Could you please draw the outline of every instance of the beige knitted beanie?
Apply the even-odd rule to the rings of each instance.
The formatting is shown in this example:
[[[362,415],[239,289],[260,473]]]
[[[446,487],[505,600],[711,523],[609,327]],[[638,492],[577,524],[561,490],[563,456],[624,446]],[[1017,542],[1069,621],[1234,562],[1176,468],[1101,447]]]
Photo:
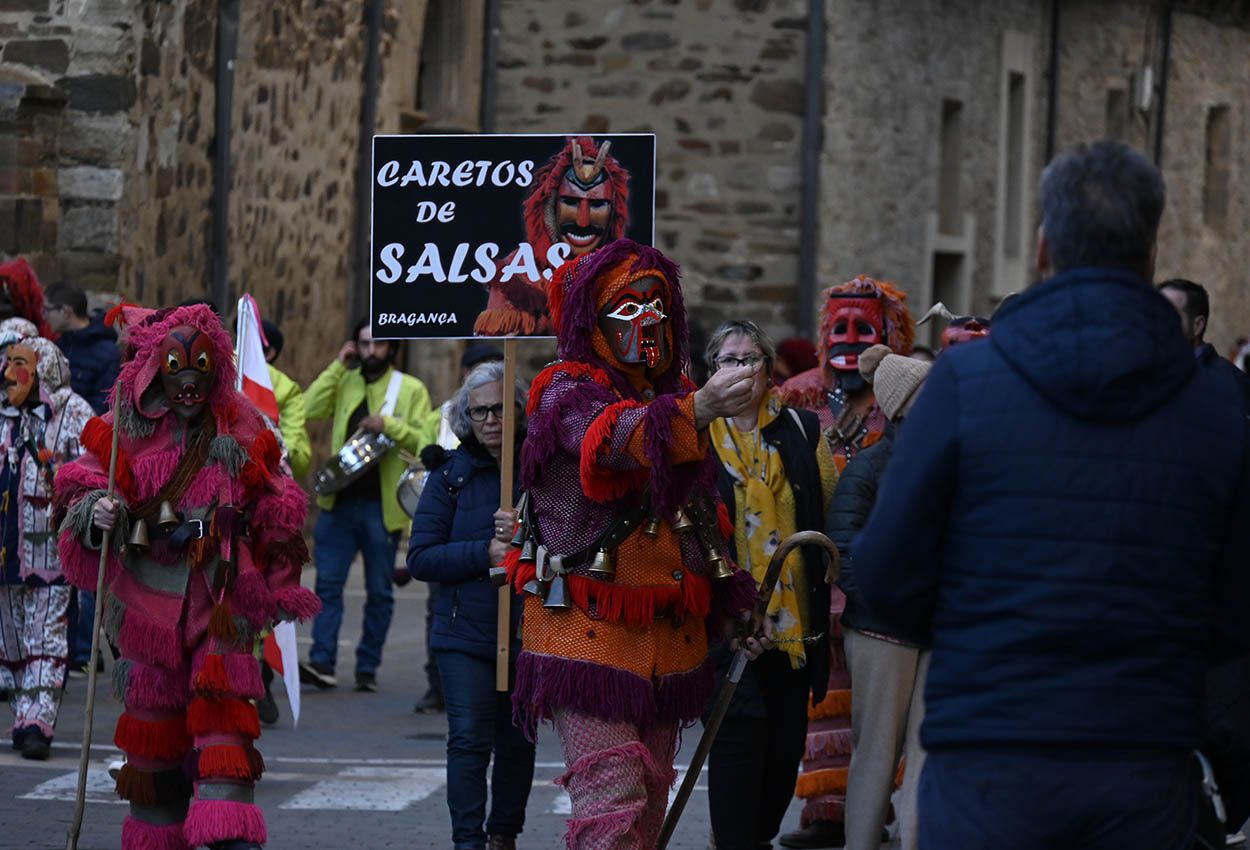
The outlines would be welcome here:
[[[926,378],[931,363],[896,354],[886,345],[875,345],[860,354],[858,362],[861,375],[873,386],[877,403],[888,418],[894,420],[904,413]]]

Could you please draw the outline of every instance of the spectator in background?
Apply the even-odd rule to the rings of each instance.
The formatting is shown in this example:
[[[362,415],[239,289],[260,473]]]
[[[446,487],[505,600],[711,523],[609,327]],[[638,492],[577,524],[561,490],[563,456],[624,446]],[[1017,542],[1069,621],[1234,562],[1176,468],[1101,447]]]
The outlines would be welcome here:
[[[419,714],[440,713],[444,710],[444,695],[436,657],[436,651],[431,644],[432,631],[434,620],[434,602],[439,590],[437,580],[427,581],[427,595],[425,629],[426,662],[423,668],[427,678],[427,690],[414,707],[414,712]],[[460,362],[460,379],[462,384],[473,369],[484,363],[502,361],[504,355],[497,344],[470,340],[462,354]],[[452,425],[457,394],[432,412],[436,422],[437,434],[435,445],[446,451],[457,448],[461,442]]]
[[[793,552],[784,563],[768,612],[775,649],[767,650],[745,670],[709,755],[709,803],[717,850],[752,850],[771,845],[791,800],[805,743],[809,697],[824,698],[829,676],[828,640],[830,601],[823,552],[809,549]],[[709,341],[704,356],[710,373],[747,366],[754,370],[753,394],[738,415],[714,419],[709,426],[709,439],[721,465],[718,488],[735,524],[730,552],[739,565],[760,582],[779,543],[797,531],[823,529],[825,510],[838,476],[833,456],[815,414],[782,405],[771,376],[778,355],[769,336],[752,321],[740,320],[723,323]],[[733,654],[722,640],[710,650],[720,678],[727,674]]]
[[[929,362],[916,362],[915,352],[905,357],[893,354],[887,346],[876,345],[859,357],[859,371],[872,386],[878,402],[890,423],[881,440],[857,454],[842,473],[829,508],[825,531],[843,555],[837,584],[847,597],[841,620],[847,663],[854,687],[852,691],[853,754],[850,762],[846,802],[846,850],[879,849],[899,763],[906,745],[906,775],[897,814],[903,850],[914,850],[918,845],[915,790],[924,755],[917,736],[923,711],[923,680],[928,654],[919,646],[896,636],[864,606],[856,585],[856,565],[850,542],[865,524],[877,498],[879,485],[892,453],[895,436],[930,370]]]
[[[1241,391],[1242,397],[1250,412],[1250,378],[1235,364],[1219,356],[1213,345],[1205,341],[1205,333],[1208,327],[1210,314],[1210,299],[1204,287],[1190,280],[1174,278],[1157,285],[1158,290],[1176,309],[1181,319],[1182,332],[1193,349],[1198,360],[1204,364],[1230,374]]]
[[[324,606],[312,626],[313,643],[306,663],[300,665],[301,680],[323,689],[336,687],[335,667],[343,612],[343,588],[356,553],[363,556],[366,597],[361,637],[356,650],[356,690],[377,692],[377,672],[394,609],[392,585],[398,539],[409,519],[397,499],[397,485],[406,465],[394,447],[370,469],[336,494],[318,498],[321,509],[314,531],[314,558],[317,570],[316,591]],[[389,436],[399,448],[416,453],[429,442],[430,403],[427,388],[416,378],[399,371],[392,365],[399,351],[395,342],[373,339],[368,318],[360,320],[338,354],[305,391],[305,412],[308,420],[332,419],[331,439],[335,452],[358,431]]]
[[[74,392],[88,401],[96,414],[103,414],[110,404],[109,396],[120,370],[120,354],[115,331],[104,324],[102,315],[91,316],[88,312],[88,301],[85,291],[69,281],[61,281],[51,285],[47,290],[44,311],[49,326],[58,334],[56,342],[69,361],[71,373],[71,385]]]
[[[1250,437],[1232,376],[1199,366],[1172,309],[1152,288],[1157,229],[1164,205],[1164,181],[1152,162],[1120,142],[1100,142],[1059,155],[1042,173],[1037,268],[1043,280],[998,310],[989,342],[956,347],[939,358],[897,441],[874,511],[852,547],[861,598],[889,633],[932,646],[922,736],[927,755],[919,795],[921,845],[928,850],[1040,850],[1044,848],[1190,850],[1194,838],[1200,789],[1193,751],[1201,742],[1204,675],[1213,660],[1250,651],[1243,615],[1250,590]]]
[[[490,358],[471,370],[451,402],[451,424],[462,443],[450,452],[434,445],[421,454],[430,472],[415,513],[407,557],[408,570],[417,579],[434,582],[435,617],[431,647],[446,686],[448,731],[447,750],[447,801],[452,821],[454,846],[463,850],[515,850],[515,838],[523,829],[526,805],[533,780],[535,747],[512,722],[511,693],[496,691],[496,633],[499,593],[488,577],[491,567],[499,566],[509,549],[517,512],[501,510],[500,455],[503,443],[503,364]],[[515,681],[515,662],[520,653],[521,598],[514,592],[510,593],[513,630],[509,681]],[[526,388],[518,381],[514,421],[519,445],[524,436]],[[495,764],[490,784],[491,813],[487,818],[487,769],[493,752]],[[514,501],[520,497],[519,472],[514,477]],[[519,449],[513,461],[519,467]]]
[[[278,326],[267,320],[262,320],[262,327],[265,337],[264,357],[268,365],[269,374],[279,411],[279,429],[286,447],[293,477],[300,480],[307,473],[311,459],[311,446],[306,424],[304,395],[298,384],[274,365],[284,346],[284,337]]]

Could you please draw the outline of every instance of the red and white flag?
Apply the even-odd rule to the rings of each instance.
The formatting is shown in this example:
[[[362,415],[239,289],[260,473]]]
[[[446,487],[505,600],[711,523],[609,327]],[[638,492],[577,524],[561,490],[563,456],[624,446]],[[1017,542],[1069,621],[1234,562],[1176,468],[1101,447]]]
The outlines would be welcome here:
[[[258,307],[250,294],[243,294],[238,303],[236,333],[236,358],[238,365],[238,389],[263,413],[275,424],[279,421],[279,411],[264,353],[265,341]],[[300,689],[295,626],[290,622],[281,622],[265,638],[264,655],[271,668],[281,675],[286,688],[291,708],[293,725],[297,725],[300,712]]]

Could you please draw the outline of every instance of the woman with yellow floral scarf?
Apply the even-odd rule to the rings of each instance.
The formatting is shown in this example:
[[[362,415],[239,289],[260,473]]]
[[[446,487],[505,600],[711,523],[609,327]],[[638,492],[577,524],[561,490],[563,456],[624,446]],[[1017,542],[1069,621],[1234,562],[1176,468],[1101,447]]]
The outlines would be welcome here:
[[[709,756],[709,799],[713,832],[718,850],[755,850],[772,844],[791,799],[805,742],[809,696],[822,700],[828,679],[829,655],[825,648],[829,626],[830,588],[826,582],[823,556],[817,551],[795,551],[785,562],[768,611],[774,647],[754,661],[744,674]],[[823,530],[825,511],[838,477],[834,460],[814,414],[783,406],[771,381],[776,352],[770,338],[753,321],[729,321],[712,335],[705,354],[710,371],[748,365],[757,369],[752,399],[737,415],[712,422],[709,439],[723,465],[718,488],[734,520],[733,553],[740,567],[760,580],[780,542],[798,530]],[[730,656],[724,645],[712,649],[720,677],[725,674]]]

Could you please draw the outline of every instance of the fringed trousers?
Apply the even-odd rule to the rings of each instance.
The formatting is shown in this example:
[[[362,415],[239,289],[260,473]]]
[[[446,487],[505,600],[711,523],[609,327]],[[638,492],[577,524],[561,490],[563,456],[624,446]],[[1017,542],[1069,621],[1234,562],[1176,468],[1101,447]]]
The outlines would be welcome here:
[[[654,850],[668,803],[668,794],[677,776],[673,766],[677,742],[677,724],[669,723],[642,729],[626,722],[609,722],[588,715],[562,710],[555,714],[555,725],[561,741],[568,772],[556,782],[565,788],[572,800],[572,817],[568,820],[567,850]]]
[[[254,701],[264,693],[258,661],[253,654],[254,635],[245,621],[215,612],[210,629],[211,598],[200,576],[192,575],[176,629],[165,628],[149,619],[140,605],[124,608],[110,596],[107,618],[122,655],[114,670],[114,688],[126,707],[117,724],[114,742],[128,757],[117,781],[117,793],[130,802],[130,814],[123,823],[122,850],[181,850],[238,838],[263,844],[267,837],[263,814],[253,801],[254,784],[264,770],[263,759],[252,744],[261,732]]]
[[[34,728],[46,738],[52,739],[62,697],[67,669],[68,651],[67,643],[68,631],[67,611],[72,590],[68,585],[32,587],[21,585],[0,585],[0,688],[9,692],[14,719],[12,730],[15,738],[19,732]]]

